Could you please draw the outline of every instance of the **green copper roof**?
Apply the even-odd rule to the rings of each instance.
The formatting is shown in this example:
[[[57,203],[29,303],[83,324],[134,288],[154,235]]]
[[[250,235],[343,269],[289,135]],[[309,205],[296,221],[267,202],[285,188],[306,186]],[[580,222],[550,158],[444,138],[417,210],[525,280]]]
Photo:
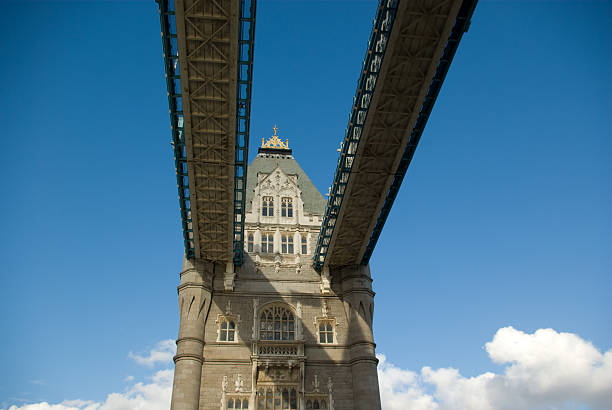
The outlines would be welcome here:
[[[304,214],[314,214],[322,216],[325,210],[326,201],[302,169],[294,158],[287,155],[282,155],[278,158],[274,157],[266,157],[259,155],[251,162],[248,168],[247,176],[246,197],[246,211],[251,212],[254,189],[257,183],[257,177],[258,173],[271,174],[278,166],[286,175],[297,175],[298,186],[301,191],[304,204]]]

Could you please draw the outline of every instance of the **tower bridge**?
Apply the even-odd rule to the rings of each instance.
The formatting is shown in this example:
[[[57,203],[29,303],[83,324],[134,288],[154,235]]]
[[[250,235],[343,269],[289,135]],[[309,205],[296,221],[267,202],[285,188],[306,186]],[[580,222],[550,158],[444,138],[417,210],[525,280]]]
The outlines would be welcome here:
[[[477,0],[380,0],[377,10],[327,202],[318,192],[296,160],[288,142],[274,125],[274,135],[263,141],[256,158],[248,165],[256,0],[159,0],[162,41],[185,252],[179,292],[180,323],[172,400],[172,409],[306,409],[310,408],[380,410],[375,348],[372,332],[373,296],[368,263],[463,34],[467,30]]]

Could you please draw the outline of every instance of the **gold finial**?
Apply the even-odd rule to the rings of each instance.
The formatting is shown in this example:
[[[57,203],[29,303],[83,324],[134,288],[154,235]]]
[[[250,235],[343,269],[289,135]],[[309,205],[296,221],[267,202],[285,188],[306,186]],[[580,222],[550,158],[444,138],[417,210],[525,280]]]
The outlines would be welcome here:
[[[264,142],[264,138],[262,136],[262,148],[270,148],[285,149],[289,149],[288,140],[287,138],[285,143],[284,144],[277,134],[278,129],[277,125],[274,125],[273,129],[274,131],[274,135],[273,135],[269,138],[267,142]]]

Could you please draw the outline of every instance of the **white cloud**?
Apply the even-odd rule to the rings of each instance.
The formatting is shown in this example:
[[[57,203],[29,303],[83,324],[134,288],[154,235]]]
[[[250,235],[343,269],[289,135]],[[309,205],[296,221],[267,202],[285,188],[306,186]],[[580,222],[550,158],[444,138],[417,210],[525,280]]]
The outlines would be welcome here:
[[[138,382],[129,387],[124,393],[109,393],[104,402],[98,402],[86,400],[66,400],[58,404],[51,404],[44,402],[24,405],[20,407],[13,405],[7,410],[167,410],[170,406],[173,377],[173,369],[164,369],[156,372],[148,378],[149,382]],[[130,352],[128,356],[140,364],[150,367],[157,363],[164,364],[166,368],[171,364],[175,349],[175,343],[171,340],[165,340],[156,344],[147,357],[139,356]],[[128,376],[123,380],[130,382],[134,380],[134,376]]]
[[[551,329],[539,329],[531,335],[510,327],[498,329],[492,341],[485,345],[486,350],[493,362],[505,366],[503,374],[487,372],[475,377],[466,378],[456,369],[451,368],[433,369],[429,367],[422,368],[420,373],[400,369],[387,362],[384,356],[380,354],[379,377],[384,410],[394,410],[399,408],[448,410],[455,409],[490,410],[573,409],[577,408],[612,409],[612,350],[603,353],[587,341],[572,333],[561,333]]]
[[[151,382],[147,383],[139,382],[130,387],[125,393],[113,393],[109,394],[104,402],[99,402],[80,400],[67,400],[58,404],[50,404],[46,402],[25,405],[21,407],[12,406],[7,410],[167,410],[170,406],[170,402],[172,387],[173,371],[169,369],[157,371],[151,378]]]
[[[399,368],[390,363],[384,355],[379,355],[379,377],[382,405],[383,410],[497,410],[568,409],[612,409],[612,350],[603,353],[587,341],[574,334],[558,332],[552,329],[541,329],[531,334],[507,327],[498,330],[491,341],[485,344],[486,351],[493,362],[505,366],[502,374],[487,372],[475,377],[463,377],[457,369],[449,368],[433,369],[425,366],[418,372]],[[164,410],[169,408],[172,388],[173,370],[158,370],[147,383],[139,381],[122,393],[110,393],[104,402],[97,402],[81,400],[67,400],[59,404],[39,403],[25,405],[21,407],[11,406],[8,410]],[[150,366],[159,362],[169,365],[174,351],[174,341],[162,341],[145,357],[129,354],[137,362]]]
[[[149,367],[153,367],[157,363],[167,363],[171,360],[174,355],[176,351],[176,345],[174,340],[168,339],[169,340],[164,340],[157,343],[154,348],[151,349],[148,356],[143,356],[135,354],[131,351],[128,353],[128,357],[133,360],[142,365]]]

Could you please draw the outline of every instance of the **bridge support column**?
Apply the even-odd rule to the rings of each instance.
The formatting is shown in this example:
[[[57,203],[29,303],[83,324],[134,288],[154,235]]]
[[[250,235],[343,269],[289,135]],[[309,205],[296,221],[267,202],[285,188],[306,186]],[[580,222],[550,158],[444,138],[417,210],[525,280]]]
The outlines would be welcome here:
[[[179,335],[177,341],[177,352],[174,358],[175,366],[171,406],[171,410],[199,410],[199,405],[203,358],[204,334],[206,317],[210,306],[212,287],[213,264],[196,263],[198,262],[184,258],[180,284],[178,288],[180,319]]]
[[[381,408],[377,369],[378,360],[375,355],[375,344],[373,340],[372,326],[374,303],[374,293],[371,286],[372,282],[368,265],[342,267],[337,276],[342,279],[342,291],[349,324],[349,335],[350,357],[352,373],[354,410],[380,410]]]

